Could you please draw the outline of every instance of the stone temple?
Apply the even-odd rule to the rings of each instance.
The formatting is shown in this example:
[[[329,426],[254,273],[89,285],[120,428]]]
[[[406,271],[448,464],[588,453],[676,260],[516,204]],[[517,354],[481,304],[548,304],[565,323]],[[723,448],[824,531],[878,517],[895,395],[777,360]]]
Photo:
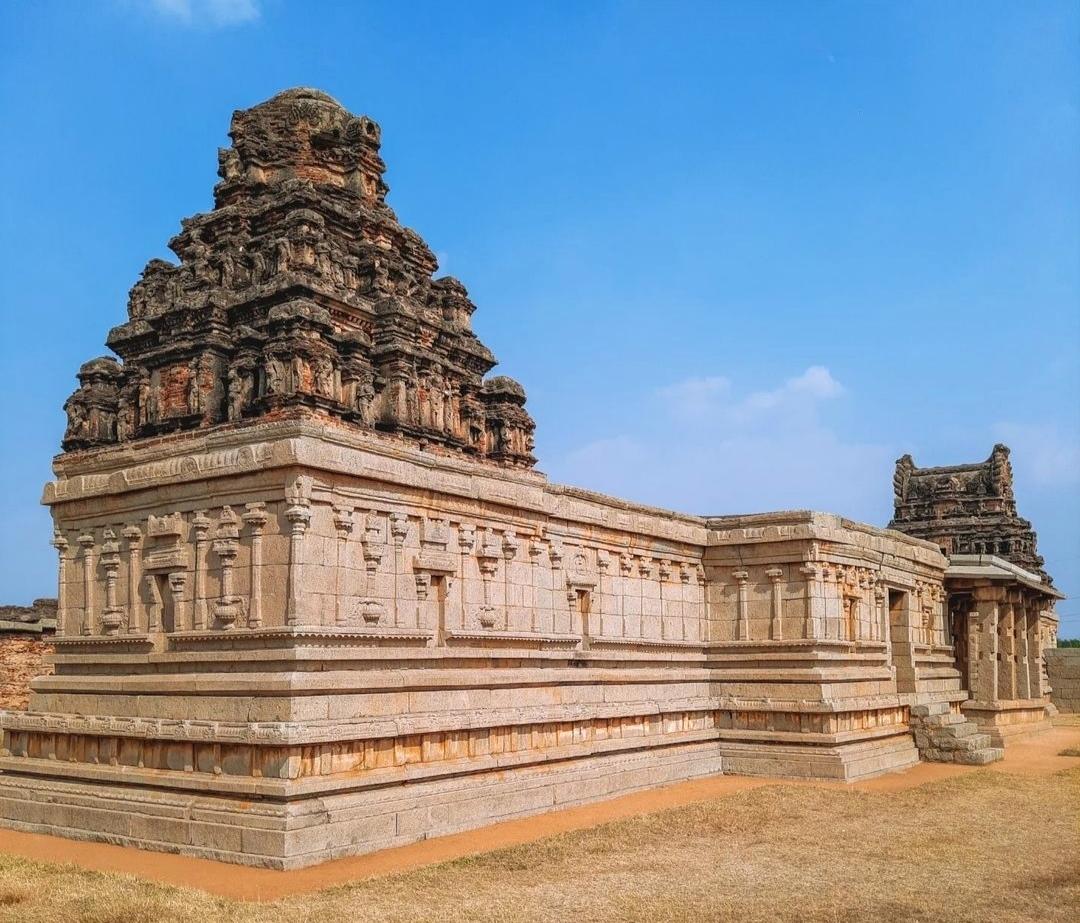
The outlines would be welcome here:
[[[998,446],[985,464],[919,470],[907,456],[896,467],[896,517],[887,531],[815,511],[708,517],[671,513],[551,483],[533,468],[533,426],[519,383],[490,373],[496,360],[470,329],[474,306],[460,281],[439,276],[431,249],[388,208],[378,126],[315,90],[293,89],[234,116],[211,212],[188,219],[170,245],[179,262],[152,260],[131,291],[127,319],[107,336],[113,357],[86,362],[66,407],[68,426],[44,499],[53,514],[59,577],[55,673],[35,679],[29,709],[1,715],[0,822],[15,827],[285,869],[718,772],[852,780],[907,767],[922,759],[988,763],[1012,737],[1046,726],[1048,701],[1041,651],[1056,631],[1055,589],[1043,571],[1030,524],[1016,515],[1007,449]]]

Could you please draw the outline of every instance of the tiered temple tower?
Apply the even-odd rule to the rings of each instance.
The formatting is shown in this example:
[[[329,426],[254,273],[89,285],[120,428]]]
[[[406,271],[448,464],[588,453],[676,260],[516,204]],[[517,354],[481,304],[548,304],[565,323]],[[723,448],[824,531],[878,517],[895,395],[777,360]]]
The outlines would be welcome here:
[[[1043,568],[1043,559],[1036,551],[1037,538],[1030,522],[1018,515],[1013,490],[1013,475],[1008,446],[996,444],[986,461],[971,464],[922,468],[916,467],[910,454],[897,460],[894,480],[895,512],[888,527],[936,543],[946,555],[995,555],[1049,579]]]
[[[463,285],[451,276],[433,278],[438,262],[419,235],[401,225],[387,203],[379,125],[366,117],[353,117],[328,95],[312,89],[293,89],[233,116],[231,148],[220,150],[214,211],[187,219],[169,245],[181,262],[150,261],[129,296],[128,321],[109,332],[108,345],[123,360],[96,358],[79,369],[80,387],[64,405],[69,419],[63,449],[80,450],[175,432],[268,418],[313,417],[325,423],[392,434],[443,452],[458,453],[508,466],[531,467],[533,422],[524,408],[524,389],[507,376],[483,380],[496,360],[470,329],[473,306]]]

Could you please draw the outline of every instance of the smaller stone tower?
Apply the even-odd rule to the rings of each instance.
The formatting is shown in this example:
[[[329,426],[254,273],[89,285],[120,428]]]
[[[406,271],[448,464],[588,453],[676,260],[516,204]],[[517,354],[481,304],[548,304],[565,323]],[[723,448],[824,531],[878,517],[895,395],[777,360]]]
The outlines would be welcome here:
[[[936,543],[947,556],[981,554],[1001,557],[1052,582],[1043,568],[1044,560],[1036,551],[1037,538],[1030,522],[1018,515],[1013,490],[1013,475],[1007,446],[997,443],[986,461],[970,464],[923,468],[916,467],[910,454],[897,460],[894,478],[895,515],[887,527]]]

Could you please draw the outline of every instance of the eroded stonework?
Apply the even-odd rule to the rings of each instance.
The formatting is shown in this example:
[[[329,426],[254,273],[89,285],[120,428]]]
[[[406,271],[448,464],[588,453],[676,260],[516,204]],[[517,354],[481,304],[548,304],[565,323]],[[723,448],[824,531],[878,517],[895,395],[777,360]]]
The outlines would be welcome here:
[[[436,264],[426,246],[385,206],[377,128],[316,91],[295,89],[233,117],[234,148],[222,153],[215,211],[188,221],[173,245],[181,265],[152,262],[132,293],[128,320],[108,340],[122,359],[88,362],[68,406],[70,426],[44,497],[53,515],[59,576],[55,675],[36,678],[28,711],[0,716],[0,820],[12,826],[287,869],[651,786],[721,772],[850,780],[904,768],[922,757],[980,763],[1001,757],[999,738],[1046,720],[1041,653],[1057,595],[1040,577],[992,556],[959,567],[933,542],[811,511],[706,518],[658,510],[556,484],[532,469],[531,430],[521,387],[507,378],[482,379],[494,362],[468,329],[472,308],[459,282],[430,279]]]
[[[889,527],[938,544],[946,555],[996,555],[1049,579],[1043,569],[1043,559],[1036,551],[1037,538],[1030,522],[1018,515],[1013,490],[1013,474],[1007,447],[998,443],[985,461],[973,464],[924,468],[917,468],[909,454],[897,460],[894,479],[895,511]]]
[[[385,200],[379,126],[368,118],[353,116],[323,92],[298,88],[233,116],[231,148],[220,150],[214,211],[183,220],[181,232],[168,243],[181,262],[151,260],[129,295],[128,321],[109,332],[108,345],[123,361],[98,357],[79,369],[80,387],[64,405],[69,418],[63,449],[78,450],[173,432],[284,414],[302,407],[346,426],[395,434],[425,445],[511,466],[531,467],[533,422],[524,408],[525,390],[505,375],[483,380],[496,360],[470,329],[474,306],[461,282],[449,276],[433,278],[438,262],[420,236],[400,224]]]

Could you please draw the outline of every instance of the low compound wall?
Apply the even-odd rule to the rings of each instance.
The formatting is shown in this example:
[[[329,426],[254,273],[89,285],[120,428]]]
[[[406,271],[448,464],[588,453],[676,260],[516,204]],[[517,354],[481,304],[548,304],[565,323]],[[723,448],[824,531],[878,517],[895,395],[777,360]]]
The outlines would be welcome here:
[[[1080,648],[1058,648],[1045,650],[1044,654],[1049,681],[1052,688],[1051,701],[1062,713],[1080,713]]]
[[[53,650],[52,639],[55,632],[57,603],[55,599],[36,599],[31,606],[0,606],[0,710],[26,710],[30,695],[29,682],[35,676],[52,672],[52,667],[44,661]]]
[[[31,634],[0,632],[0,710],[24,710],[27,706],[30,694],[29,684],[33,677],[51,672],[53,668],[45,663],[46,656],[52,653],[53,647],[49,640],[44,640],[39,636]]]

